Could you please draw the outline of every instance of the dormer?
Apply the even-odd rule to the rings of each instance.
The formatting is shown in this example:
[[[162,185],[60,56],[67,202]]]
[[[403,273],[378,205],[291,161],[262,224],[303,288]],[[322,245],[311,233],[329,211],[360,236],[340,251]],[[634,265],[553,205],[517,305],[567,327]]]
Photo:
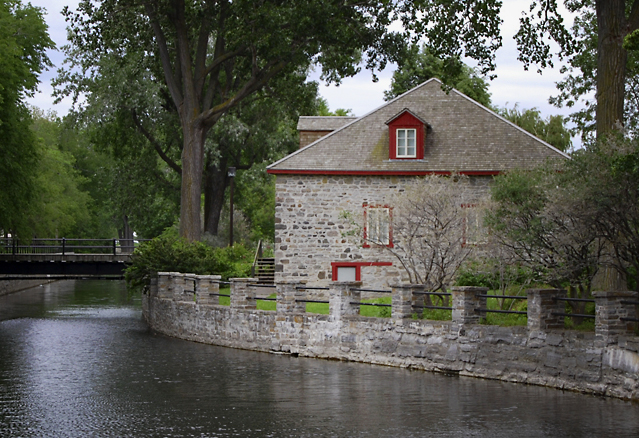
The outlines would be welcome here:
[[[408,109],[403,109],[402,111],[386,122],[389,129],[389,159],[394,160],[420,160],[424,158],[424,151],[425,137],[427,129],[427,123]]]

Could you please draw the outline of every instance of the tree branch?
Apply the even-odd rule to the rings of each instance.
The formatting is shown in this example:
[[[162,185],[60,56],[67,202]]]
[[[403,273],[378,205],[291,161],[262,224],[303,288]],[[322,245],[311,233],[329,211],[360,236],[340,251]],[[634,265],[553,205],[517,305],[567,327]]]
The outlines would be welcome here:
[[[143,126],[138,117],[136,112],[133,108],[131,111],[134,123],[139,131],[144,135],[154,148],[160,157],[169,167],[175,171],[180,175],[182,174],[182,170],[180,166],[171,159],[162,149],[159,143],[151,133]]]
[[[160,55],[161,62],[165,77],[165,79],[173,100],[177,108],[181,107],[183,99],[179,82],[175,78],[165,37],[159,24],[154,6],[155,2],[145,2],[144,4],[146,13],[150,20],[157,43],[158,48]]]

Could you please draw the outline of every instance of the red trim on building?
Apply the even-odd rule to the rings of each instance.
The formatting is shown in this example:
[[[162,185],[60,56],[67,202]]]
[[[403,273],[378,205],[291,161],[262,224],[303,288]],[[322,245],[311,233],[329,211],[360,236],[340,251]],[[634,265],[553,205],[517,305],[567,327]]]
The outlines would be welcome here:
[[[268,169],[267,173],[276,175],[280,174],[293,175],[334,175],[357,176],[412,176],[441,175],[451,175],[452,171],[369,171],[347,170],[300,170],[278,169]],[[501,174],[502,171],[459,171],[458,174],[472,176],[495,176]]]
[[[364,266],[366,267],[371,266],[392,266],[392,262],[331,262],[332,272],[332,280],[336,282],[337,276],[337,268],[342,267],[356,267],[356,281],[361,281],[361,267]]]
[[[393,119],[388,123],[389,131],[389,158],[395,160],[419,160],[424,158],[424,146],[425,128],[424,123],[413,115],[406,109],[401,115]],[[416,157],[397,157],[397,129],[416,129]]]

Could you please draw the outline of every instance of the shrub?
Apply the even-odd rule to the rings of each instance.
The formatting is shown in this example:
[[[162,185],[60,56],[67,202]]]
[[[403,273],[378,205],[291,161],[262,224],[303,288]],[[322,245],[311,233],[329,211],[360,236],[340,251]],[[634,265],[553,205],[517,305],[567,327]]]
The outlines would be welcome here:
[[[174,229],[169,229],[160,236],[137,247],[132,255],[131,264],[124,272],[128,287],[131,292],[140,291],[150,284],[151,278],[159,272],[176,272],[200,274],[214,274],[221,275],[224,280],[233,277],[247,277],[250,271],[252,252],[242,245],[236,245],[231,248],[213,248],[201,242],[191,242],[179,237]]]

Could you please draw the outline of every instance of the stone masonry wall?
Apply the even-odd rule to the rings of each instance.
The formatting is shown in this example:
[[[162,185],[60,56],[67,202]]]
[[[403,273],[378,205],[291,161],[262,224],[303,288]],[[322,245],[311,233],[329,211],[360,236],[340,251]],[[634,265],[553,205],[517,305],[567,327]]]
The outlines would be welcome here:
[[[395,199],[410,185],[421,181],[416,177],[376,176],[278,175],[276,181],[275,244],[276,281],[298,278],[306,280],[309,286],[326,286],[332,279],[331,262],[392,263],[392,266],[361,266],[361,272],[363,285],[372,288],[387,288],[391,284],[405,280],[403,271],[397,267],[397,261],[393,256],[379,248],[364,248],[353,239],[343,235],[349,228],[349,221],[339,216],[344,211],[350,212],[355,220],[362,221],[363,204],[393,207]],[[470,177],[468,184],[468,204],[487,192],[492,177]]]
[[[277,286],[277,311],[259,311],[251,303],[250,279],[232,280],[231,294],[238,293],[241,297],[231,300],[231,307],[205,303],[201,293],[176,293],[171,284],[182,284],[179,274],[171,273],[173,280],[165,278],[152,285],[149,294],[143,296],[143,310],[146,320],[153,329],[170,336],[198,342],[257,351],[362,362],[434,371],[460,375],[547,386],[639,401],[639,337],[609,324],[623,299],[637,300],[637,293],[618,298],[608,295],[600,302],[607,326],[604,332],[588,333],[548,328],[554,323],[546,318],[545,298],[554,291],[530,290],[529,297],[538,308],[535,313],[530,313],[528,327],[501,327],[476,324],[466,299],[476,303],[476,295],[486,291],[480,288],[453,288],[453,321],[414,320],[410,316],[413,285],[393,287],[393,310],[391,318],[373,318],[358,316],[358,307],[351,304],[359,293],[352,289],[360,288],[362,283],[332,283],[329,291],[330,315],[306,314],[298,302],[303,282],[280,282]],[[535,314],[540,315],[538,321],[533,321]]]

